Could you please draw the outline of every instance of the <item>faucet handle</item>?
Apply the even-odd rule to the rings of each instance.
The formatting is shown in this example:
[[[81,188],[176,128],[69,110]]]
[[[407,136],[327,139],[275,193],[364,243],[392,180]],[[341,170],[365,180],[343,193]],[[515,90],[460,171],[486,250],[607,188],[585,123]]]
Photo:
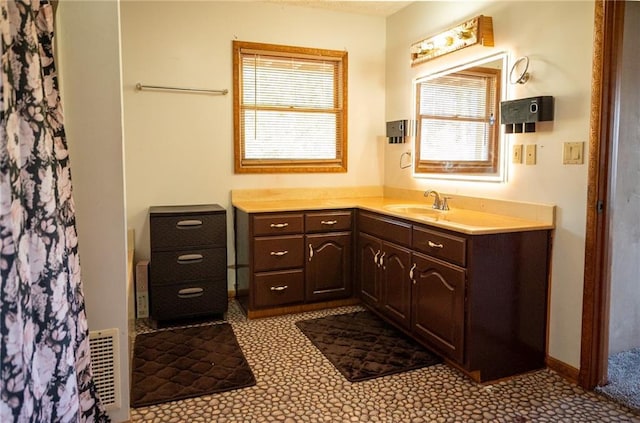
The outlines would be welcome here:
[[[444,196],[443,195],[441,204],[439,209],[445,211],[450,210],[448,203],[448,200],[452,198],[453,197],[448,196]]]

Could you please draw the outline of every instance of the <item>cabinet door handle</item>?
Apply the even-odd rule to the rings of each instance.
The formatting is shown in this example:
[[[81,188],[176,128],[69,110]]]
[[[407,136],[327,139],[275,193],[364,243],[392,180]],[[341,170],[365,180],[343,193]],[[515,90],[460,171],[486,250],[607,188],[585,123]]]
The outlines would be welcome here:
[[[386,252],[382,252],[382,254],[379,259],[378,265],[380,266],[378,267],[383,267],[384,269],[384,257],[386,254]]]
[[[377,266],[378,264],[378,257],[381,251],[379,249],[375,254],[374,258],[374,262]]]
[[[311,261],[313,257],[314,253],[314,251],[312,245],[313,244],[310,244],[308,245],[309,249],[309,261]]]
[[[283,256],[287,254],[288,254],[288,250],[283,250],[285,251],[274,251],[270,252],[270,255],[273,256]]]
[[[283,285],[281,286],[274,286],[270,287],[270,290],[273,291],[283,291],[287,289],[288,287],[287,285]]]
[[[191,264],[198,263],[203,261],[203,255],[201,254],[186,254],[178,256],[177,261],[178,264]]]
[[[417,265],[418,264],[414,263],[410,270],[409,274],[411,281],[412,279],[413,284],[416,284],[416,282],[414,278],[414,271]]]
[[[337,220],[323,221],[325,220],[321,221],[321,224],[324,225],[334,225],[338,222]]]
[[[428,245],[429,247],[442,249],[443,248],[443,244],[441,243],[435,243],[431,241],[428,241]]]
[[[284,222],[286,223],[274,223],[270,224],[270,227],[273,228],[284,228],[288,226],[288,223]]]
[[[202,226],[203,222],[201,220],[193,219],[191,220],[182,220],[177,222],[176,227],[179,229],[184,229],[193,228],[197,227]]]
[[[178,297],[183,299],[194,298],[202,296],[204,292],[204,288],[185,288],[178,291]]]

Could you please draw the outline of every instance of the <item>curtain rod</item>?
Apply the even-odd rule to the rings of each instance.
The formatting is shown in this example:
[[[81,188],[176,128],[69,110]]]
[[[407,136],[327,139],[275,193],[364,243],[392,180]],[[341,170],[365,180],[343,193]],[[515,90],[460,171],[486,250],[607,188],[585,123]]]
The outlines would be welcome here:
[[[135,89],[140,91],[145,90],[163,90],[185,92],[190,92],[207,93],[221,95],[225,95],[229,92],[227,89],[219,90],[188,88],[174,87],[162,86],[144,85],[140,83],[136,83]]]

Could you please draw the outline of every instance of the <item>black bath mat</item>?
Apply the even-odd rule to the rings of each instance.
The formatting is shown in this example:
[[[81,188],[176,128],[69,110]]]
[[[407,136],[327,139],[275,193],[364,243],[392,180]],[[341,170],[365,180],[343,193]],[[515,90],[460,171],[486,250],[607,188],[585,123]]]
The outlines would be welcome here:
[[[138,335],[135,340],[134,349],[131,400],[132,407],[139,407],[199,396],[251,386],[256,383],[254,376],[241,350],[231,326],[227,323],[192,327],[160,331]]]
[[[356,382],[429,366],[442,362],[442,360],[405,335],[386,323],[369,311],[337,315],[333,315],[321,318],[295,322],[298,327],[338,370],[351,382]]]

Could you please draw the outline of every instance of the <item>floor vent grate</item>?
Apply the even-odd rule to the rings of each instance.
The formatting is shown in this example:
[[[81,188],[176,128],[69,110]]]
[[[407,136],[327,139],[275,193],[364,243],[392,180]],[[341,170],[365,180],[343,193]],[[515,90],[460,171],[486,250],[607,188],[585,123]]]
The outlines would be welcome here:
[[[90,345],[92,365],[94,381],[102,403],[106,410],[116,409],[120,407],[120,391],[119,376],[120,372],[118,355],[119,349],[118,329],[115,328],[98,331],[90,331]]]

